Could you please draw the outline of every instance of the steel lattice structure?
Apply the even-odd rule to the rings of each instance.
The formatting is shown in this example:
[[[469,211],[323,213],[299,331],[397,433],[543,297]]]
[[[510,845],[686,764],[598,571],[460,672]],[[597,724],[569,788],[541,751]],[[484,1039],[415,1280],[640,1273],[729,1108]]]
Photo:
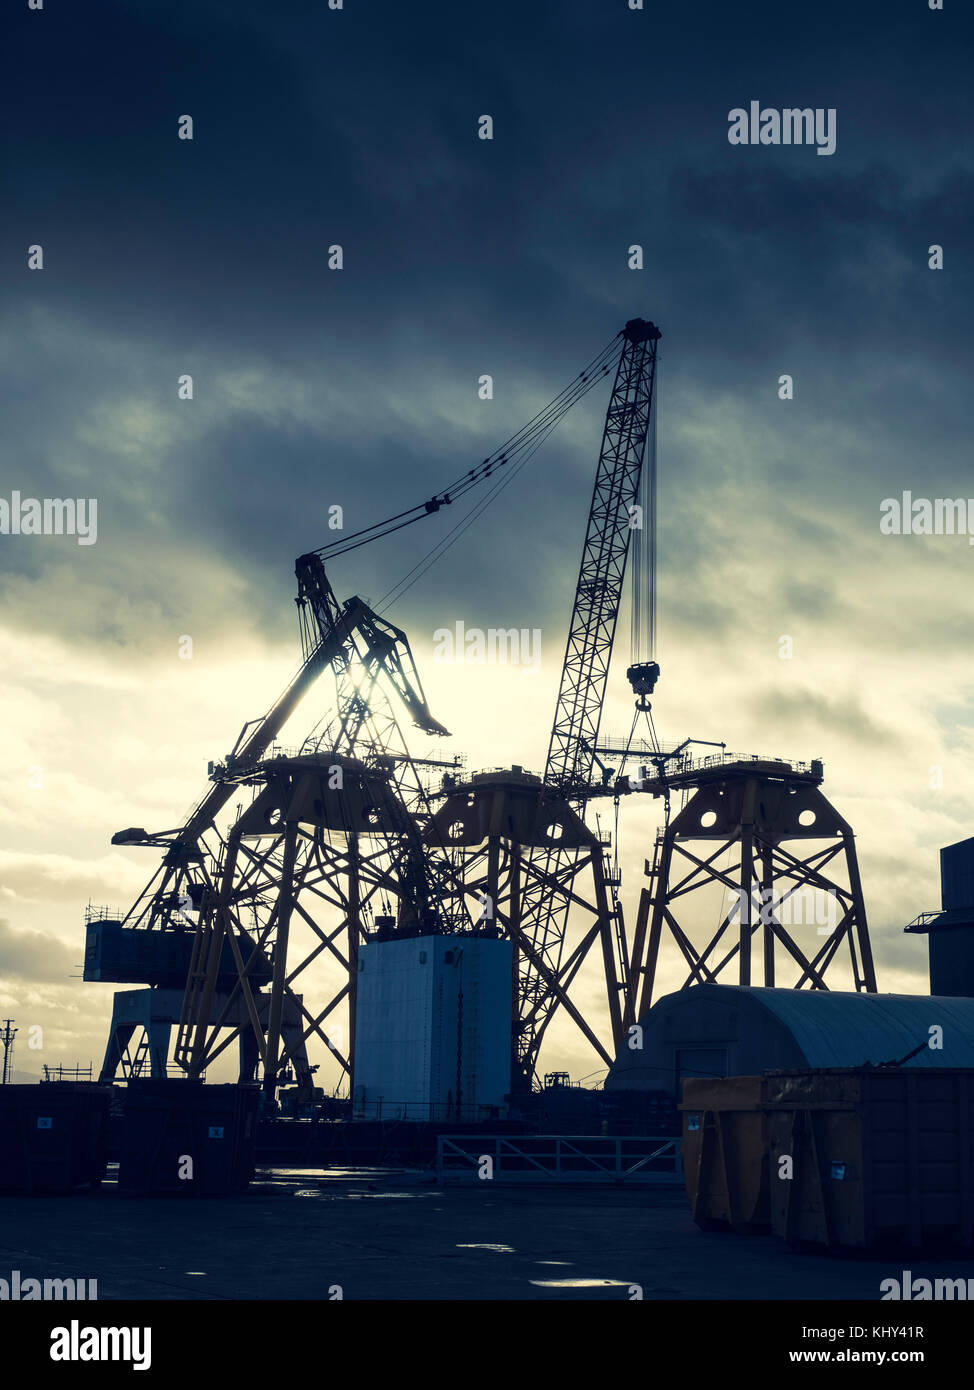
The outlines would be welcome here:
[[[588,787],[593,767],[593,748],[597,739],[633,528],[633,508],[638,506],[644,455],[649,426],[660,331],[652,323],[632,319],[622,332],[623,342],[606,417],[573,605],[555,714],[544,774],[546,784],[559,787],[569,797]]]
[[[422,929],[413,916],[420,894],[412,870],[411,846],[417,823],[390,787],[387,775],[342,753],[321,751],[269,760],[252,774],[261,790],[230,830],[216,888],[202,908],[174,1058],[192,1075],[199,1075],[246,1026],[227,1027],[234,1009],[243,999],[266,1092],[271,1093],[313,1035],[319,1037],[349,1075],[353,1053],[358,950],[367,924],[375,920],[374,901],[398,904],[399,929]],[[337,962],[341,983],[314,1014],[293,991],[308,966],[325,953]],[[326,1031],[326,1020],[347,997],[349,1004],[349,1036],[347,1056]],[[270,961],[269,1006],[266,1018],[252,977],[255,967]],[[282,1047],[282,1022],[287,1001],[295,1005],[303,1021],[286,1047]],[[227,943],[236,967],[232,986],[221,993],[218,984]],[[306,946],[296,951],[294,925],[303,925]],[[318,917],[323,908],[339,921],[323,926]]]
[[[316,555],[298,561],[304,663],[297,675],[263,720],[245,725],[230,756],[210,769],[214,784],[180,829],[153,835],[132,828],[113,837],[113,843],[157,845],[166,849],[161,865],[122,924],[157,933],[194,933],[173,1059],[191,1075],[199,1075],[236,1039],[241,1045],[241,1076],[259,1066],[266,1091],[272,1093],[290,1066],[304,1091],[311,1089],[306,1044],[315,1035],[348,1072],[351,1063],[321,1026],[346,995],[352,1000],[349,1033],[354,1034],[355,959],[373,897],[380,893],[400,929],[456,930],[463,900],[446,903],[436,853],[424,844],[421,829],[433,813],[420,765],[443,766],[434,759],[412,759],[388,694],[394,691],[420,729],[439,736],[448,732],[429,712],[406,636],[356,596],[339,604]],[[275,751],[273,741],[314,682],[329,669],[336,679],[336,711],[324,730],[294,757]],[[295,988],[303,971],[324,951],[337,960],[346,979],[324,1006],[313,1014]],[[301,919],[314,941],[301,960],[289,953],[292,919]],[[252,803],[222,830],[217,818],[237,791],[245,796],[251,787]],[[310,899],[342,914],[338,925],[324,928],[307,905]]]
[[[765,983],[774,985],[776,952],[798,963],[798,987],[823,988],[841,946],[848,946],[855,989],[876,989],[852,833],[818,790],[821,766],[735,765],[710,758],[706,772],[686,762],[687,741],[671,753],[651,750],[654,780],[616,779],[600,761],[601,784],[593,783],[601,717],[654,407],[659,328],[635,318],[574,382],[506,445],[440,495],[296,561],[303,666],[264,719],[245,725],[226,760],[210,767],[213,785],[181,828],[152,835],[124,830],[112,843],[162,846],[163,863],[122,924],[192,938],[173,1056],[194,1077],[237,1040],[243,1078],[259,1070],[268,1096],[293,1072],[302,1095],[313,1094],[307,1045],[318,1038],[352,1079],[358,950],[371,935],[502,933],[512,941],[511,1034],[512,1091],[533,1085],[546,1029],[561,1010],[606,1064],[610,1066],[633,1022],[651,1003],[663,938],[669,933],[689,967],[688,983],[715,979],[736,963],[741,983],[751,981],[752,939],[761,934]],[[614,363],[616,371],[606,416],[544,775],[494,771],[429,792],[423,767],[456,768],[457,763],[411,756],[395,708],[429,735],[448,733],[430,714],[405,634],[356,596],[340,603],[324,571],[323,554],[341,554],[440,510],[537,444]],[[606,841],[584,823],[588,799],[643,790],[666,799],[667,813],[630,949]],[[843,910],[828,939],[814,952],[803,950],[782,919],[781,905],[804,886],[831,892]],[[705,885],[737,889],[739,923],[729,909],[711,940],[698,949],[677,902]],[[331,715],[299,749],[283,754],[274,741],[315,681],[329,671],[335,683]],[[591,952],[601,965],[611,1037],[599,1037],[571,992]],[[627,673],[643,714],[659,673],[651,648]],[[333,1012],[348,1003],[348,1048],[335,1041]],[[755,921],[749,906],[754,885],[769,898],[770,914]],[[669,793],[679,788],[693,797],[670,822]],[[312,978],[323,960],[332,963],[334,989]],[[123,1010],[113,1037],[123,1039],[135,1025]],[[655,536],[655,490],[642,524]],[[825,846],[794,854],[789,842],[817,840]],[[227,805],[236,793],[251,800],[230,819]],[[163,1041],[169,1028],[164,1006],[155,1015]],[[739,861],[733,872],[716,864],[727,851]],[[839,855],[846,868],[842,883],[828,867]],[[718,846],[698,853],[692,842],[702,837]],[[654,603],[654,561],[650,559],[649,600]]]
[[[667,786],[693,792],[683,808],[659,833],[648,884],[642,891],[634,935],[626,1028],[644,1015],[654,1001],[662,944],[671,939],[687,972],[681,987],[734,977],[734,984],[751,985],[756,944],[760,946],[761,983],[769,989],[778,985],[778,960],[792,967],[794,988],[829,989],[827,975],[837,973],[840,949],[846,949],[853,990],[875,992],[877,988],[853,831],[821,792],[822,764],[794,765],[779,760],[739,759],[727,754],[672,776]],[[703,893],[715,889],[720,906],[718,925],[698,946]],[[639,789],[659,794],[661,788],[648,783]]]
[[[482,925],[510,937],[514,950],[514,978],[512,982],[512,1085],[524,1082],[518,1043],[525,1029],[541,1025],[537,1015],[543,1007],[545,1023],[557,1007],[565,1010],[601,1059],[610,1066],[620,1033],[626,977],[616,968],[614,950],[615,934],[622,931],[621,910],[610,899],[602,842],[558,789],[545,788],[538,777],[516,769],[481,773],[451,790],[427,831],[431,845],[445,844],[451,857],[451,892],[480,905]],[[537,947],[523,920],[524,904],[541,896],[560,920],[573,908],[580,925],[576,945],[553,967]],[[612,1032],[607,1048],[571,996],[571,988],[590,952],[598,947],[601,953]],[[519,986],[527,974],[538,979],[533,1010],[518,1014],[524,997]],[[560,846],[557,857],[548,852],[555,841]]]
[[[606,416],[543,782],[569,801],[583,800],[589,788],[626,569],[651,415],[660,330],[651,323],[634,318],[622,330],[622,347]],[[577,856],[561,846],[550,846],[531,852],[532,875],[525,881],[519,923],[527,948],[521,953],[517,989],[517,1058],[523,1082],[533,1077],[544,1032],[564,999],[552,986],[562,975],[570,898],[550,890],[553,883],[570,887],[580,867]],[[628,965],[621,909],[616,903],[600,926],[607,980],[613,1044],[619,1047]],[[600,851],[596,872],[596,893],[606,874]],[[542,831],[546,808],[541,801],[536,834]]]
[[[133,829],[115,837],[115,842],[165,846],[161,869],[124,921],[128,926],[185,930],[188,906],[198,917],[175,1050],[176,1061],[196,1075],[250,1025],[249,1058],[258,1054],[269,1090],[316,1034],[348,1070],[352,1061],[333,1045],[322,1025],[345,994],[354,1001],[355,958],[369,901],[380,891],[394,930],[477,931],[487,911],[514,942],[512,1069],[516,1081],[531,1083],[545,1029],[562,1007],[606,1062],[618,1046],[627,1002],[628,959],[621,907],[611,899],[603,846],[576,811],[587,797],[652,409],[659,329],[635,318],[558,397],[508,443],[442,493],[361,533],[300,557],[296,569],[304,664],[266,718],[244,727],[230,756],[213,771],[214,784],[181,829],[154,836]],[[447,732],[430,715],[404,634],[356,597],[340,604],[324,571],[322,556],[344,552],[445,507],[513,459],[529,455],[557,422],[615,364],[616,372],[605,421],[545,776],[517,801],[517,829],[492,830],[481,849],[451,832],[454,797],[436,814],[416,763],[407,750],[388,694],[392,693],[427,734]],[[320,674],[330,670],[335,682],[334,716],[302,752],[319,764],[267,756],[278,734]],[[607,1049],[568,996],[572,982],[596,941],[601,949],[612,1035]],[[293,987],[307,964],[323,952],[337,959],[348,983],[320,1009],[311,1012]],[[216,823],[236,788],[255,787],[257,800],[227,830]],[[299,918],[316,936],[304,961],[287,963],[291,923]],[[309,894],[340,910],[340,926],[322,932],[303,905]],[[323,780],[323,767],[349,770],[353,781],[337,798]],[[571,910],[591,918],[574,950],[565,949]],[[477,786],[469,796],[481,808],[486,789]],[[233,953],[232,981],[227,981],[227,946]]]

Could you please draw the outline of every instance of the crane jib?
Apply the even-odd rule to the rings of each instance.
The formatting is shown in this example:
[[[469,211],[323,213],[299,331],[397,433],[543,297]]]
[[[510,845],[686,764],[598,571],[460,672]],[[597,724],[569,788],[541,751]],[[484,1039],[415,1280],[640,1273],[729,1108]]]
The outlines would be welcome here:
[[[590,749],[597,737],[631,536],[632,509],[637,506],[652,404],[659,331],[652,323],[634,318],[623,329],[623,347],[607,412],[572,613],[544,781],[563,786],[588,783],[593,766]]]

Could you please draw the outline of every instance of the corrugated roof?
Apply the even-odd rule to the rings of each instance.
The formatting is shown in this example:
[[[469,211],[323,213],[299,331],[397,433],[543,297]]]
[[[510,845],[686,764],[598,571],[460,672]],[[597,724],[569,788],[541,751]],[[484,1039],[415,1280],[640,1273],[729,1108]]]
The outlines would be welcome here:
[[[926,1047],[905,1065],[936,1067],[974,1067],[974,999],[964,997],[901,995],[708,985],[704,984],[687,991],[688,995],[699,990],[726,1000],[731,995],[748,997],[754,1005],[770,1011],[791,1033],[811,1067],[855,1066],[896,1061],[930,1038],[929,1028],[938,1024],[943,1030],[943,1050]]]

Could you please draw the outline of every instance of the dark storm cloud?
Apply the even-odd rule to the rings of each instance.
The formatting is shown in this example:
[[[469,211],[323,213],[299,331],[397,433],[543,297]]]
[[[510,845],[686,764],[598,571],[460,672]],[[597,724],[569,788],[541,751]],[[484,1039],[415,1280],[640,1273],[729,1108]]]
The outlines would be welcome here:
[[[707,497],[741,510],[749,494],[778,515],[813,491],[847,524],[873,527],[879,497],[908,483],[921,460],[952,484],[965,465],[971,175],[952,137],[968,112],[962,21],[886,4],[818,4],[814,23],[788,19],[776,5],[653,7],[651,16],[589,4],[491,6],[488,16],[451,7],[349,4],[341,13],[310,4],[102,4],[15,20],[4,71],[20,148],[1,245],[6,264],[22,266],[27,242],[45,244],[45,271],[12,278],[4,392],[9,458],[38,495],[97,493],[102,502],[100,551],[72,562],[93,594],[132,592],[132,634],[147,603],[138,551],[170,546],[174,568],[202,556],[241,577],[231,613],[210,602],[208,623],[245,619],[271,631],[288,623],[293,555],[327,540],[327,505],[342,502],[351,527],[418,500],[482,457],[563,386],[632,312],[649,313],[665,327],[661,428],[676,433],[666,460],[674,519]],[[431,628],[464,604],[493,621],[562,623],[576,563],[604,393],[584,418],[573,420],[408,600],[405,615]],[[726,143],[726,111],[752,98],[839,108],[839,150],[737,150]],[[445,529],[439,520],[342,564],[335,582],[377,598]],[[679,423],[724,394],[743,411],[735,449],[701,449],[678,435]],[[714,522],[705,516],[664,557],[684,586],[703,580]],[[726,617],[707,593],[680,594],[676,610],[717,628]],[[804,445],[826,417],[841,434],[831,459],[823,447],[810,477]],[[22,544],[4,554],[9,568],[40,576],[49,553]],[[169,597],[150,568],[160,622],[176,621],[186,600]],[[782,371],[797,380],[787,424],[773,391]],[[945,243],[950,274],[926,270],[926,245]],[[488,111],[497,123],[493,143],[475,140],[476,117]],[[902,96],[912,82],[938,97],[916,110]],[[176,140],[176,118],[185,111],[197,124],[193,143]],[[197,400],[176,402],[175,379],[193,373]],[[476,379],[494,373],[495,402],[477,402]],[[647,271],[628,271],[626,248],[643,244]],[[345,246],[345,271],[326,270],[327,246]],[[751,449],[742,440],[777,433],[777,443]],[[808,611],[808,585],[790,590],[800,611]],[[251,381],[249,396],[223,384],[238,375]]]
[[[175,824],[210,756],[264,705],[264,676],[237,676],[255,634],[296,643],[292,564],[298,552],[329,541],[328,506],[342,504],[349,531],[417,502],[478,462],[554,396],[633,313],[660,323],[660,608],[666,679],[658,714],[675,744],[690,732],[741,747],[823,756],[853,806],[878,957],[922,974],[923,944],[898,929],[937,898],[935,844],[969,834],[966,550],[878,535],[878,501],[904,487],[964,496],[970,474],[971,19],[957,3],[933,15],[922,0],[704,3],[509,0],[487,6],[348,0],[340,13],[314,0],[77,0],[7,17],[0,61],[9,165],[0,233],[0,406],[4,421],[0,492],[99,498],[99,544],[82,551],[68,538],[4,538],[0,552],[0,625],[12,629],[11,685],[24,687],[9,728],[22,736],[22,759],[72,769],[70,805],[9,828],[22,853],[3,867],[24,927],[0,926],[0,973],[49,983],[77,974],[80,955],[47,933],[77,937],[80,903],[121,899],[119,866],[91,862],[120,824]],[[437,712],[465,740],[488,744],[501,720],[517,733],[511,759],[542,758],[607,397],[605,386],[586,400],[483,517],[391,612],[419,647],[450,623],[542,627],[548,697],[488,696],[433,671]],[[726,112],[748,102],[837,108],[837,153],[729,146]],[[331,572],[338,592],[379,598],[457,519],[451,511],[340,561]],[[172,665],[179,633],[198,642],[185,685],[140,683],[143,650]],[[622,615],[605,727],[629,728]],[[628,834],[627,893],[639,886],[647,842]],[[89,682],[110,667],[85,704],[71,681],[75,647]],[[26,271],[26,247],[44,244],[44,272]],[[22,796],[20,768],[7,759],[11,806]],[[944,244],[946,271],[927,270],[929,244]],[[495,117],[495,141],[475,139],[479,114]],[[946,792],[928,789],[928,765],[941,761]],[[328,246],[342,243],[346,269],[327,270]],[[176,399],[181,373],[194,375],[195,400]],[[795,660],[779,662],[779,635],[794,635]],[[477,379],[494,375],[494,401],[477,400]],[[175,138],[181,113],[195,120],[192,143]],[[795,400],[778,401],[780,374],[794,376]],[[630,244],[643,246],[645,270],[627,269]],[[172,805],[157,822],[137,806]]]

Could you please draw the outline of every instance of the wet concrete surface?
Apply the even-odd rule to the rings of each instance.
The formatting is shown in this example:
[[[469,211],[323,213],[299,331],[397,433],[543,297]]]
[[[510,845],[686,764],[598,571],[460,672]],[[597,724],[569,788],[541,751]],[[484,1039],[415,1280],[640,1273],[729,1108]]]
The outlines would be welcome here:
[[[215,1199],[123,1197],[110,1177],[99,1191],[60,1197],[0,1197],[0,1276],[98,1279],[98,1299],[329,1299],[338,1285],[345,1300],[502,1300],[629,1299],[636,1284],[645,1300],[750,1299],[880,1299],[880,1282],[909,1268],[916,1278],[974,1278],[974,1260],[910,1258],[844,1259],[792,1252],[775,1238],[700,1232],[690,1219],[683,1188],[511,1187],[492,1183],[439,1187],[427,1171],[262,1169],[247,1194]]]

